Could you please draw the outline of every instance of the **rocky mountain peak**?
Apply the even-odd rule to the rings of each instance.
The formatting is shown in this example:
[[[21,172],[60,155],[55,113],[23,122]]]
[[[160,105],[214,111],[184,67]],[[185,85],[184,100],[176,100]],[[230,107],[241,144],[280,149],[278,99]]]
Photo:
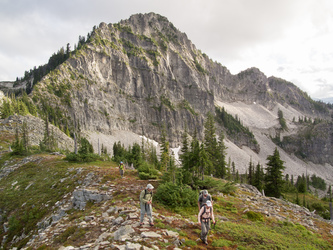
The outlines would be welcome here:
[[[215,115],[216,107],[223,108],[234,117],[241,118],[240,122],[254,132],[255,140],[263,142],[263,146],[253,147],[247,138],[236,139],[226,136],[231,148],[235,148],[239,153],[244,145],[254,152],[246,152],[244,157],[237,157],[236,164],[243,168],[251,157],[263,163],[277,145],[272,142],[271,138],[279,134],[283,137],[294,135],[298,136],[302,126],[293,122],[293,118],[309,116],[313,120],[318,118],[327,120],[325,131],[329,131],[332,110],[326,105],[314,101],[293,84],[275,77],[268,77],[256,68],[249,68],[233,76],[226,67],[212,60],[205,54],[196,48],[194,44],[165,17],[154,13],[132,15],[129,19],[112,24],[101,23],[98,28],[94,28],[89,38],[61,64],[57,68],[46,75],[35,85],[30,96],[41,107],[46,105],[64,116],[55,118],[59,123],[71,125],[73,130],[74,118],[84,133],[105,138],[114,137],[124,131],[128,132],[128,136],[122,136],[121,141],[134,134],[138,137],[141,135],[159,142],[162,126],[166,127],[168,140],[171,147],[179,147],[182,133],[186,127],[190,132],[197,131],[200,140],[204,136],[204,122],[209,111]],[[300,139],[302,144],[285,147],[290,150],[285,156],[305,151],[309,154],[318,155],[328,163],[332,164],[329,154],[333,155],[330,135],[325,141],[315,142],[317,131],[303,133],[311,136],[311,141]],[[288,125],[291,129],[287,131],[280,131],[277,114],[278,110],[283,110]],[[322,145],[327,149],[325,155],[321,156],[322,150],[308,145]],[[112,152],[112,141],[105,139],[109,152]],[[303,164],[290,159],[291,165],[303,166]],[[219,130],[227,130],[222,126],[217,124]],[[229,151],[229,156],[238,155]],[[270,150],[264,151],[268,144]],[[312,153],[312,147],[317,149]]]

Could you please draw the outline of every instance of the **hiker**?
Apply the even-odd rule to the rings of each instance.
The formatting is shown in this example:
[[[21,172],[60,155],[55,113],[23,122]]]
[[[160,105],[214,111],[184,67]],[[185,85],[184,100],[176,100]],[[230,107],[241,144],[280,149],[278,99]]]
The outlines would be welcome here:
[[[121,161],[119,165],[119,169],[121,177],[122,178],[123,178],[124,172],[125,167],[122,161]]]
[[[203,205],[204,204],[205,204],[207,200],[210,200],[212,203],[212,200],[211,195],[209,195],[207,190],[203,190],[200,194],[199,196],[198,203],[198,209],[200,210]]]
[[[150,184],[149,183],[145,189],[141,191],[140,196],[140,206],[141,210],[140,215],[140,226],[144,225],[143,224],[144,215],[147,214],[149,221],[150,226],[153,226],[152,211],[152,190],[155,188]]]
[[[210,224],[211,224],[210,220],[212,220],[213,224],[215,224],[215,220],[213,210],[212,202],[209,200],[207,200],[203,205],[199,212],[198,216],[198,220],[199,224],[201,227],[201,233],[200,238],[204,244],[208,245],[207,237],[210,229]]]

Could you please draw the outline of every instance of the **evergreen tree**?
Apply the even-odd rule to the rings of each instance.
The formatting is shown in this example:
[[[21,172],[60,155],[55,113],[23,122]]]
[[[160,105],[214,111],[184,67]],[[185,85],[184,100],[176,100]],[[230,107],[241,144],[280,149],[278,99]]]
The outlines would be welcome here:
[[[185,125],[185,130],[182,135],[182,142],[181,153],[179,157],[181,161],[182,165],[182,169],[183,181],[184,184],[192,184],[193,182],[193,169],[191,168],[190,161],[190,155],[189,140],[187,132],[187,128]]]
[[[192,186],[199,178],[199,174],[200,156],[200,144],[197,138],[197,130],[195,129],[193,134],[192,137],[190,152],[189,163],[189,170],[191,174],[192,172]]]
[[[222,130],[220,133],[216,153],[215,173],[215,177],[220,178],[226,178],[229,173],[230,176],[230,166],[228,169],[225,158],[226,154],[226,148],[227,148],[224,143],[224,135]]]
[[[22,128],[22,141],[24,152],[27,153],[29,152],[29,136],[28,129],[26,121],[23,121]]]
[[[215,126],[214,117],[210,112],[207,114],[207,118],[206,121],[204,125],[205,130],[204,131],[204,141],[205,151],[207,155],[208,159],[212,164],[209,164],[209,166],[207,166],[207,174],[209,175],[214,174],[216,173],[215,169],[212,169],[213,165],[215,168],[218,164],[218,145],[216,135],[216,131]],[[225,167],[225,163],[224,161],[224,166],[222,167]]]
[[[306,180],[304,174],[302,176],[298,176],[296,184],[297,189],[299,193],[305,193],[306,191]]]
[[[264,174],[263,169],[260,164],[259,161],[256,167],[256,169],[254,173],[253,185],[260,191],[262,191],[264,187]]]
[[[166,129],[164,124],[161,130],[161,143],[160,145],[161,151],[160,166],[160,170],[161,172],[168,171],[168,169],[170,162],[170,155],[169,150],[170,152],[169,146],[169,142],[167,141],[166,134]]]
[[[78,152],[80,155],[84,155],[93,154],[94,152],[93,147],[89,141],[85,138],[81,138],[80,143],[80,147],[78,151]]]
[[[278,119],[282,130],[284,130],[288,131],[288,127],[287,126],[286,121],[283,116],[283,112],[279,109],[278,110]]]
[[[267,159],[268,161],[266,170],[265,181],[266,183],[265,192],[268,196],[272,196],[278,198],[280,197],[282,192],[283,186],[283,176],[282,172],[285,168],[286,167],[282,164],[284,163],[280,158],[280,154],[276,147],[273,154],[273,155],[268,156]]]
[[[208,168],[209,169],[211,169],[212,165],[212,164],[206,151],[203,142],[200,146],[199,157],[199,171],[201,180],[204,180],[204,175],[205,173],[209,174]]]
[[[131,164],[133,164],[134,168],[139,168],[142,163],[142,159],[141,148],[139,144],[135,143],[134,144],[131,149],[131,153],[129,159],[130,157],[129,162]]]
[[[7,97],[8,98],[3,98],[2,105],[0,106],[0,110],[1,118],[4,119],[14,114],[14,110],[11,102],[9,98]]]
[[[235,182],[239,182],[240,181],[238,169],[236,172],[235,178]]]
[[[252,162],[252,158],[249,163],[248,174],[248,183],[251,185],[253,185],[254,181],[254,166]]]
[[[15,134],[15,140],[11,146],[13,151],[12,152],[13,155],[23,155],[24,150],[22,140],[20,140],[19,131],[18,127],[16,125]]]

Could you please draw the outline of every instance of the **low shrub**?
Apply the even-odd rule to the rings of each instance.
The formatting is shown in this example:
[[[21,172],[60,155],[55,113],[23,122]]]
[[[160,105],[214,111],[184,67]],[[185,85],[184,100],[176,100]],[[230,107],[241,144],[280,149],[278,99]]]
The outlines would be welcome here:
[[[215,247],[228,247],[232,245],[233,245],[231,241],[223,239],[217,239],[219,240],[215,240],[212,242],[212,246]]]
[[[252,221],[264,221],[264,218],[262,214],[260,213],[259,213],[252,211],[248,211],[246,214],[247,218]]]
[[[96,161],[102,158],[97,154],[91,153],[85,154],[81,154],[69,153],[68,155],[67,153],[65,160],[67,160],[71,162],[91,162]]]
[[[157,179],[159,174],[158,175],[158,171],[154,168],[154,166],[146,162],[143,162],[139,168],[137,169],[139,174],[139,178],[142,180],[155,179]]]
[[[189,207],[196,206],[197,204],[198,196],[197,192],[192,190],[190,187],[182,185],[183,186],[179,186],[171,182],[167,182],[165,183],[160,185],[157,189],[154,197],[156,201],[160,202],[161,203],[166,206],[173,208],[180,207]]]

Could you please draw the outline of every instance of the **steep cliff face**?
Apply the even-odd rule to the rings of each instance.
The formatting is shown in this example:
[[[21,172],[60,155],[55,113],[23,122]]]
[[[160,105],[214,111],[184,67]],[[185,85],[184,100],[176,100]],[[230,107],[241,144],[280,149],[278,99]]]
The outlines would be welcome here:
[[[59,105],[62,101],[60,96],[56,96],[56,88],[63,88],[62,85],[70,83],[67,100],[70,99],[68,114],[73,118],[74,112],[81,126],[88,130],[109,133],[113,130],[121,129],[130,130],[139,134],[149,133],[154,139],[158,139],[160,125],[166,124],[171,142],[179,140],[180,134],[186,124],[192,132],[196,126],[200,135],[205,115],[214,108],[214,97],[210,90],[208,76],[198,61],[204,60],[202,55],[187,38],[185,34],[181,33],[163,17],[153,14],[146,15],[136,15],[127,20],[114,25],[102,23],[99,28],[94,31],[92,37],[88,43],[53,74],[48,75],[39,85],[38,90],[33,92],[38,95],[49,96],[49,101],[57,100]]]
[[[160,127],[165,125],[171,146],[176,146],[181,140],[181,134],[185,127],[190,131],[198,130],[199,138],[203,135],[203,125],[208,112],[215,113],[215,106],[217,102],[242,102],[248,104],[257,103],[269,109],[275,108],[278,103],[285,106],[291,106],[305,115],[326,117],[330,112],[326,109],[317,105],[294,85],[273,77],[268,78],[256,68],[246,70],[236,75],[232,75],[227,68],[218,63],[214,62],[194,46],[186,35],[178,30],[164,17],[153,13],[132,15],[128,20],[124,20],[116,24],[101,23],[82,46],[72,54],[70,58],[36,85],[32,93],[36,100],[41,97],[52,106],[58,106],[64,116],[79,123],[81,129],[107,134],[111,134],[116,130],[127,130],[142,135],[149,135],[150,138],[158,141],[160,136]],[[252,149],[258,151],[260,147],[253,147],[249,144]]]
[[[293,135],[284,137],[281,144],[282,148],[288,152],[297,155],[299,158],[308,160],[314,163],[318,164],[333,163],[333,124],[330,122],[323,122],[318,124],[311,124],[302,128],[298,133]]]

